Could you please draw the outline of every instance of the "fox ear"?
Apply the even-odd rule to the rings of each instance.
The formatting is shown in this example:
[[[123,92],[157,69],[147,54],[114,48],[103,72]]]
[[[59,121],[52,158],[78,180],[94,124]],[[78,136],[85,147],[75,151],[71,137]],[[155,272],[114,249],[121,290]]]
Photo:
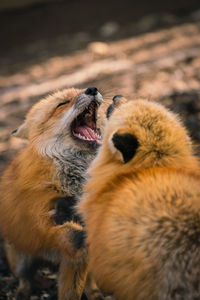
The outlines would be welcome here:
[[[106,115],[106,116],[108,120],[110,116],[114,110],[114,109],[118,107],[122,104],[127,102],[128,101],[123,95],[119,94],[120,95],[115,95],[112,100],[112,104],[110,104],[107,110]]]
[[[134,135],[127,133],[125,133],[121,134],[116,132],[112,137],[112,143],[115,148],[121,153],[123,160],[124,163],[126,163],[130,161],[136,153],[138,146],[139,148],[139,143],[137,139]]]
[[[12,132],[12,135],[16,137],[24,139],[28,139],[28,125],[26,121],[24,123]]]

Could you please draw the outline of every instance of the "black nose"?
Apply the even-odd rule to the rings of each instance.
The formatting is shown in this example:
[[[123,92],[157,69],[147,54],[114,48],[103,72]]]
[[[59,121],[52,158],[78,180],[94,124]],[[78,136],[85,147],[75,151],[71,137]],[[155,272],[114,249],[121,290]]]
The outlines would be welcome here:
[[[87,89],[85,92],[85,94],[89,95],[93,95],[93,96],[97,95],[98,91],[98,89],[96,87],[92,86],[91,86],[88,88]]]

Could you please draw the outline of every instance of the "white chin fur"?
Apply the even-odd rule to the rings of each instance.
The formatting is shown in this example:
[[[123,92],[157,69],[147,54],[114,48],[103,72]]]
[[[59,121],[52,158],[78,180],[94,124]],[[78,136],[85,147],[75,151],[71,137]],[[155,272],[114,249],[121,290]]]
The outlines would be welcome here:
[[[58,155],[63,153],[66,147],[66,145],[63,145],[62,141],[59,141],[55,138],[51,138],[45,144],[44,140],[42,144],[41,141],[38,146],[38,150],[41,156],[46,157],[51,157],[49,158],[57,157]]]
[[[38,151],[42,157],[43,156],[50,157],[50,158],[58,156],[58,154],[62,154],[67,147],[65,143],[64,144],[64,140],[70,140],[70,145],[73,145],[73,140],[70,135],[70,125],[74,118],[75,112],[74,108],[72,107],[67,113],[63,115],[63,117],[59,120],[58,120],[53,129],[51,133],[51,137],[47,140],[45,141],[44,137],[42,135],[40,138],[37,145],[38,145]]]

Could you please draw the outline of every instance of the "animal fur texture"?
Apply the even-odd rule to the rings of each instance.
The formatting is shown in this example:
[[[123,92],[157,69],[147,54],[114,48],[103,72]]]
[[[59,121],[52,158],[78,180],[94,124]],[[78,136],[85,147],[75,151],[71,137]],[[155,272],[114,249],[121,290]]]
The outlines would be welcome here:
[[[5,242],[5,249],[10,266],[13,272],[20,280],[16,299],[29,299],[31,292],[31,283],[39,261],[43,259],[60,265],[59,270],[58,288],[59,300],[80,300],[84,287],[89,299],[103,299],[95,284],[90,277],[86,281],[87,273],[87,251],[84,239],[84,231],[82,225],[73,218],[73,214],[68,210],[68,218],[65,223],[53,218],[52,212],[60,199],[64,199],[67,207],[69,201],[75,201],[80,196],[85,178],[85,171],[96,153],[97,147],[101,140],[97,126],[97,110],[102,101],[102,96],[95,87],[90,87],[86,90],[68,89],[57,92],[35,104],[28,113],[25,121],[13,134],[17,137],[28,139],[28,143],[16,157],[4,173],[1,181],[0,216],[0,230]]]
[[[80,212],[86,225],[87,239],[89,246],[89,267],[97,282],[102,289],[110,293],[118,300],[196,300],[200,298],[200,184],[199,161],[195,155],[191,141],[185,128],[177,116],[159,104],[141,99],[128,101],[123,98],[122,104],[115,109],[115,105],[108,110],[112,113],[106,125],[103,143],[97,156],[90,166],[88,173],[90,178],[84,189],[84,194],[78,206]]]

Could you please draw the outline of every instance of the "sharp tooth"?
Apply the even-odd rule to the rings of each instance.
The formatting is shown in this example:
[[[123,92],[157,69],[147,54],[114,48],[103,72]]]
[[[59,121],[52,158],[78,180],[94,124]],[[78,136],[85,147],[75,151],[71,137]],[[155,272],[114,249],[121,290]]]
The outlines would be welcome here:
[[[94,139],[84,136],[79,133],[77,133],[73,132],[73,135],[78,138],[86,141],[93,141]],[[102,138],[94,131],[92,132],[94,132],[96,137],[100,139]]]

